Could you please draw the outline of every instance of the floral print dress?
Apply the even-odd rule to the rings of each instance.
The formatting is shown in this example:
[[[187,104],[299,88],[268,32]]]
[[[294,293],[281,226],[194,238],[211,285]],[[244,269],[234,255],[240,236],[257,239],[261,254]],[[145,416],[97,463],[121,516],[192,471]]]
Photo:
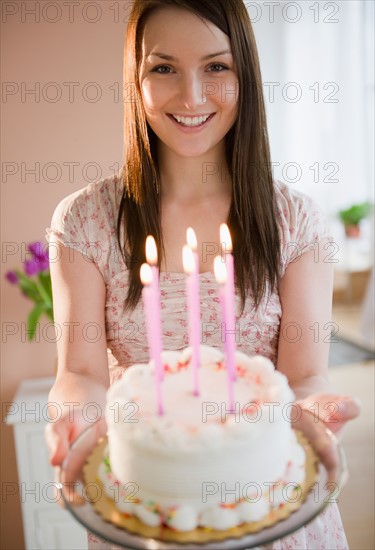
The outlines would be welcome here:
[[[52,234],[64,245],[82,253],[88,261],[92,261],[101,274],[106,285],[106,296],[105,311],[109,370],[111,383],[120,378],[127,366],[148,361],[147,335],[142,300],[131,314],[124,315],[122,307],[127,292],[128,274],[117,243],[116,230],[117,215],[122,193],[121,177],[115,175],[90,184],[64,198],[55,209],[50,227],[46,229],[46,240]],[[305,252],[313,249],[321,239],[328,237],[332,240],[325,218],[317,204],[309,196],[290,188],[276,179],[274,183],[282,248],[281,263],[281,276],[290,264]],[[279,331],[282,309],[277,290],[263,302],[254,313],[251,297],[247,298],[243,314],[235,316],[239,333],[237,349],[249,355],[261,354],[276,364]],[[160,282],[163,349],[180,350],[188,345],[188,324],[184,273],[160,272]],[[344,550],[348,547],[337,504],[330,504],[322,514],[305,527],[270,546],[274,550],[299,549],[315,549]],[[202,344],[222,348],[220,309],[217,284],[213,272],[200,273],[200,296],[202,331]],[[88,533],[88,548],[113,550],[117,547],[103,541]],[[236,295],[235,310],[239,311],[240,300]]]

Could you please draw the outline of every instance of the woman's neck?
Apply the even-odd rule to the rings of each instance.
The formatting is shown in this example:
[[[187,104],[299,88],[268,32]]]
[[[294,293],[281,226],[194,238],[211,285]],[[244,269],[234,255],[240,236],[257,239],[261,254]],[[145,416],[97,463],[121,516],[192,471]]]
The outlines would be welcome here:
[[[172,201],[177,201],[182,203],[197,202],[219,196],[231,196],[232,180],[227,164],[225,156],[225,151],[219,151],[217,148],[200,157],[183,157],[178,155],[173,151],[160,147],[158,153],[159,166],[161,185],[161,191],[163,200]]]

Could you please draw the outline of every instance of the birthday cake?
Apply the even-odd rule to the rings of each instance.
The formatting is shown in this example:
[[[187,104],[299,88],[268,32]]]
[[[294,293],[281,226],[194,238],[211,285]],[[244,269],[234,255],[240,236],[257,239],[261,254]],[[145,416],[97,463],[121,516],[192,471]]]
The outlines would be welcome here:
[[[224,356],[219,350],[206,346],[200,346],[199,395],[194,395],[190,348],[177,352],[162,352],[164,378],[162,383],[163,415],[158,412],[153,363],[133,365],[126,370],[121,380],[114,383],[107,392],[106,419],[108,430],[108,446],[98,470],[98,475],[107,496],[114,500],[117,509],[124,515],[138,518],[142,524],[152,527],[163,526],[179,532],[186,532],[197,529],[227,530],[245,523],[262,521],[276,509],[284,506],[293,491],[294,498],[305,478],[305,451],[292,427],[291,414],[295,397],[284,375],[276,370],[270,360],[260,356],[249,357],[237,351],[235,355],[234,410],[228,410],[228,377]]]

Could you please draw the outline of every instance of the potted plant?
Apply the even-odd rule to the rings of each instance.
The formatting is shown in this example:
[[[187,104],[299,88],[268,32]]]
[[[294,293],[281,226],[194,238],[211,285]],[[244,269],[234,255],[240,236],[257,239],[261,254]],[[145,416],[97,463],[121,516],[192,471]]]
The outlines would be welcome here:
[[[34,242],[27,245],[27,249],[31,254],[31,258],[23,261],[24,274],[19,270],[8,271],[5,276],[8,281],[12,284],[18,285],[25,296],[33,301],[35,305],[28,316],[27,320],[28,338],[30,341],[34,339],[39,318],[44,314],[52,321],[54,320],[53,315],[52,290],[49,266],[49,260],[48,249],[44,249],[44,242]]]
[[[343,223],[345,228],[345,232],[347,237],[358,238],[360,235],[360,224],[361,220],[368,216],[371,211],[371,207],[372,205],[368,202],[363,202],[365,203],[355,204],[348,208],[344,210],[339,210],[339,218]]]

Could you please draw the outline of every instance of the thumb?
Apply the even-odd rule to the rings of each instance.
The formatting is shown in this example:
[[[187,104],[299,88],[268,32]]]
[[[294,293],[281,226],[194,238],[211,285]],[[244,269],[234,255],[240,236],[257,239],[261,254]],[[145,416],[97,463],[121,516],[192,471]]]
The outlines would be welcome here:
[[[338,415],[341,421],[347,421],[356,418],[361,412],[361,401],[357,398],[353,398],[348,396],[344,396],[338,403]]]

